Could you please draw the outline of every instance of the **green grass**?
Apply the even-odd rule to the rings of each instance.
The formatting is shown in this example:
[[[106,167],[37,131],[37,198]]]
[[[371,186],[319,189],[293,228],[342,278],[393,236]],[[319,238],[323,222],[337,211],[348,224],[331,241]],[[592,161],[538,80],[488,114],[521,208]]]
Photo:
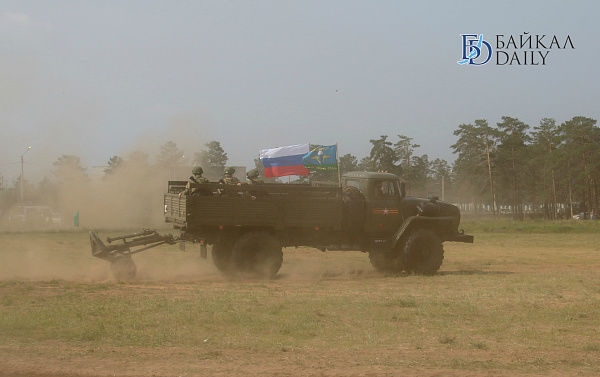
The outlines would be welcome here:
[[[135,347],[180,347],[194,349],[201,347],[209,354],[218,355],[224,350],[255,351],[270,354],[285,350],[322,349],[339,352],[397,348],[409,348],[425,354],[462,355],[460,359],[441,357],[426,362],[429,367],[461,369],[480,369],[482,360],[476,353],[484,350],[487,364],[488,353],[501,354],[507,351],[525,358],[505,357],[494,360],[492,367],[506,370],[543,372],[563,368],[570,369],[573,363],[588,364],[600,357],[599,335],[600,291],[596,273],[526,276],[520,275],[445,275],[434,277],[379,277],[357,282],[326,280],[305,286],[287,287],[277,282],[224,283],[210,289],[193,286],[171,286],[158,290],[146,285],[110,284],[91,285],[59,281],[43,283],[6,282],[0,286],[2,315],[0,319],[0,343],[5,344],[56,341],[76,345],[82,342],[98,346]],[[395,360],[392,365],[407,367],[413,360]],[[553,358],[560,354],[566,355],[562,361]],[[534,354],[546,355],[533,361]],[[600,372],[596,365],[591,371]]]
[[[254,280],[229,280],[218,278],[181,281],[88,282],[58,279],[37,281],[7,279],[0,282],[0,349],[35,352],[30,344],[58,344],[65,349],[92,349],[98,362],[133,349],[150,349],[152,356],[172,348],[221,367],[232,363],[231,354],[242,354],[251,361],[236,361],[242,370],[246,362],[261,363],[293,357],[289,364],[304,368],[311,366],[317,354],[328,360],[329,372],[368,364],[390,373],[398,369],[460,373],[473,370],[486,375],[504,374],[511,375],[600,375],[600,233],[595,222],[578,223],[508,222],[485,222],[462,224],[467,233],[475,235],[475,244],[446,244],[446,260],[439,274],[432,276],[383,276],[372,271],[366,255],[358,253],[320,253],[296,255],[293,251],[284,253],[284,267],[281,278],[272,281]],[[60,246],[81,247],[87,235],[74,233],[57,237],[31,234],[28,242],[45,242],[56,258],[64,258],[65,263],[77,257],[75,251]],[[177,268],[176,261],[190,265],[193,255],[160,248],[136,259],[151,267],[150,260],[169,261],[163,268]],[[298,277],[284,270],[289,262],[289,270],[302,263],[321,266]],[[45,349],[48,358],[54,357],[53,351]]]
[[[559,220],[555,221],[539,220],[529,220],[519,221],[507,219],[489,219],[472,220],[466,219],[462,221],[461,225],[467,232],[500,233],[541,233],[545,234],[549,233],[560,234],[600,233],[600,221],[580,220]]]

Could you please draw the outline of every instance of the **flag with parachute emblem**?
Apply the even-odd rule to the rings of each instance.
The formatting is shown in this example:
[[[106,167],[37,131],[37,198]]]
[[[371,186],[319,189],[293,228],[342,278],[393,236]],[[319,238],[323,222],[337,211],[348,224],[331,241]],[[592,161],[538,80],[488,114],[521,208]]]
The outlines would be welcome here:
[[[329,171],[338,170],[337,157],[337,143],[336,145],[322,146],[318,146],[314,148],[301,159],[305,167],[309,170],[314,170]]]

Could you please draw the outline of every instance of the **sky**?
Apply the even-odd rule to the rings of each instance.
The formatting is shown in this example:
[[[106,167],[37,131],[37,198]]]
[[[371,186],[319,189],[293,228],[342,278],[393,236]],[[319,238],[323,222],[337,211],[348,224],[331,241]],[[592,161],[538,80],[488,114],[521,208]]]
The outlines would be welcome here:
[[[493,125],[505,115],[517,118],[534,127],[545,117],[555,118],[559,124],[579,115],[599,119],[598,65],[600,53],[599,1],[419,1],[287,0],[191,1],[125,0],[51,1],[3,0],[0,4],[0,174],[6,187],[20,175],[23,156],[25,179],[35,181],[52,172],[52,164],[63,154],[80,156],[83,167],[104,166],[113,155],[124,157],[137,149],[155,156],[161,145],[172,140],[189,158],[212,140],[219,141],[229,157],[229,164],[251,168],[261,149],[302,143],[337,144],[340,155],[351,153],[360,159],[370,154],[370,140],[385,135],[394,143],[400,134],[410,137],[420,146],[415,152],[454,162],[452,150],[457,126],[483,118]],[[498,36],[504,44],[513,36],[518,47],[508,52],[523,57],[530,46],[520,47],[519,36],[533,36],[535,54],[548,52],[544,65],[497,64],[493,59],[484,65],[460,64],[463,46],[461,34],[481,34],[496,53]],[[544,35],[544,49],[536,48],[535,37]],[[547,48],[555,35],[562,48]],[[563,49],[567,36],[573,44]]]

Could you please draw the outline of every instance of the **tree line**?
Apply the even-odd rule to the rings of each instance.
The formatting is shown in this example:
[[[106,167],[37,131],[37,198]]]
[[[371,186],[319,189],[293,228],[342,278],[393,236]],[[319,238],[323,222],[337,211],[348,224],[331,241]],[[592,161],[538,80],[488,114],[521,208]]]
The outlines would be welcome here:
[[[546,218],[571,217],[578,213],[597,214],[599,197],[600,151],[600,130],[596,125],[597,120],[587,117],[577,116],[559,125],[553,118],[544,118],[536,125],[532,127],[516,118],[503,116],[496,126],[490,126],[485,119],[479,119],[470,124],[461,124],[453,134],[459,138],[452,147],[457,156],[453,169],[457,199],[462,201],[471,199],[495,215],[507,210],[517,219],[523,218],[526,212],[535,211]]]
[[[417,153],[419,146],[410,136],[398,134],[394,140],[385,135],[369,140],[371,147],[369,155],[360,159],[349,153],[338,157],[340,173],[357,170],[390,172],[399,175],[405,181],[409,194],[429,197],[436,196],[442,199],[463,205],[463,210],[495,215],[508,214],[519,220],[530,214],[550,219],[572,216],[579,213],[594,214],[598,212],[600,168],[600,132],[595,119],[577,116],[559,125],[553,118],[544,118],[532,127],[516,118],[505,116],[493,126],[484,119],[478,119],[471,123],[459,125],[453,133],[458,139],[450,147],[457,158],[452,164],[445,160]],[[184,179],[188,177],[173,177],[174,169],[201,165],[209,178],[218,179],[228,162],[228,156],[218,141],[210,141],[190,157],[184,159],[184,152],[172,140],[163,144],[153,163],[148,154],[137,151],[126,157],[111,156],[102,171],[105,180],[129,168],[156,173],[163,179]],[[89,180],[87,169],[82,166],[78,156],[62,155],[53,163],[52,177],[46,177],[36,186],[23,181],[27,201],[52,202],[52,194],[62,185]],[[17,202],[21,182],[19,178],[12,187],[2,191],[0,204],[3,208]],[[314,172],[309,179],[337,181],[337,172]],[[254,167],[262,174],[262,164],[256,158]],[[307,179],[300,179],[297,183],[305,183]]]
[[[600,190],[600,128],[596,127],[597,120],[587,117],[577,116],[559,125],[553,118],[543,118],[533,127],[516,118],[502,115],[501,121],[491,126],[486,119],[478,119],[471,123],[459,125],[453,133],[458,139],[450,146],[457,159],[452,164],[438,158],[432,160],[425,154],[414,153],[419,146],[409,137],[399,134],[396,142],[389,141],[386,134],[370,141],[372,146],[370,154],[359,162],[351,155],[342,156],[340,160],[342,171],[351,169],[386,171],[400,175],[406,182],[410,193],[439,197],[463,205],[463,209],[491,215],[510,215],[515,219],[523,219],[526,215],[550,219],[597,216]]]

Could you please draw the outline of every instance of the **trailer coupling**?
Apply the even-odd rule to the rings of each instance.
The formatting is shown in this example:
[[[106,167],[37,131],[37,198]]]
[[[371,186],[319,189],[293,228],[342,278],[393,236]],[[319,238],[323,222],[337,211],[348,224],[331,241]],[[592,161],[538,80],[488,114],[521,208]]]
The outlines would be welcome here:
[[[120,259],[166,243],[173,244],[177,241],[172,235],[161,235],[155,230],[145,229],[140,232],[114,237],[106,237],[107,245],[102,241],[94,231],[89,232],[92,255],[99,258],[112,262]]]

